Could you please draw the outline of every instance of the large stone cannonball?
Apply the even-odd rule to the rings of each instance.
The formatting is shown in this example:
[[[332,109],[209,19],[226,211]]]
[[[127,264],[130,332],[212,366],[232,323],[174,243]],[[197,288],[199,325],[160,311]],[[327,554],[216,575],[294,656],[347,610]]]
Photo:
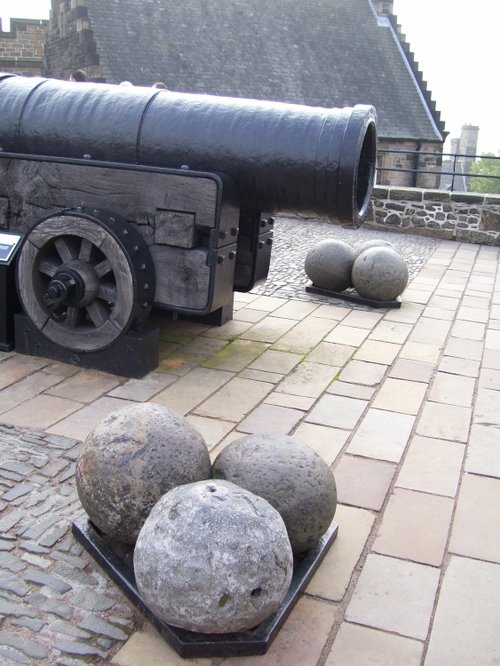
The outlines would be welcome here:
[[[212,469],[212,476],[230,481],[266,499],[281,515],[286,525],[292,548],[295,553],[302,553],[311,548],[327,530],[335,514],[337,499],[336,485],[333,474],[325,461],[310,447],[289,436],[255,435],[246,436],[234,441],[221,451],[215,460]]]
[[[210,460],[207,445],[198,431],[182,417],[164,406],[150,403],[143,403],[123,408],[109,415],[89,434],[79,456],[76,471],[76,486],[81,503],[92,521],[102,532],[116,540],[127,543],[134,543],[141,527],[153,506],[163,494],[178,485],[210,478]]]
[[[387,247],[395,249],[393,245],[389,242],[385,240],[381,239],[370,239],[370,240],[363,242],[360,247],[354,250],[354,260],[363,252],[368,249],[375,247]]]
[[[289,588],[293,571],[293,557],[285,526],[281,517],[265,500],[231,483],[213,480],[180,486],[170,491],[158,501],[141,529],[134,551],[134,569],[137,585],[142,598],[162,620],[171,625],[202,633],[223,633],[241,631],[255,627],[279,608]]]
[[[401,255],[393,249],[386,247],[373,247],[362,252],[354,263],[352,271],[352,284],[360,296],[376,300],[395,300],[404,290],[408,282],[408,270],[405,262]]]
[[[347,244],[341,241],[332,239],[327,239],[320,242],[308,252],[305,259],[304,270],[309,278],[315,286],[324,289],[340,292],[352,286],[351,279],[351,272],[354,259],[354,252]]]

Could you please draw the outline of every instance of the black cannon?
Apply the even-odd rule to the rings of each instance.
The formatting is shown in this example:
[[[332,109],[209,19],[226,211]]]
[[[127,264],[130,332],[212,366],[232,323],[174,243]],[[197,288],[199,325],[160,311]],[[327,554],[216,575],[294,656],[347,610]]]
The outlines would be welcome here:
[[[176,93],[148,88],[69,82],[0,74],[0,227],[24,233],[17,264],[17,286],[23,310],[36,328],[59,347],[82,354],[106,349],[154,308],[221,321],[231,317],[233,290],[247,291],[267,276],[272,242],[272,212],[301,211],[328,217],[336,222],[360,226],[369,205],[375,170],[377,133],[375,110],[370,106],[330,109],[252,100]]]

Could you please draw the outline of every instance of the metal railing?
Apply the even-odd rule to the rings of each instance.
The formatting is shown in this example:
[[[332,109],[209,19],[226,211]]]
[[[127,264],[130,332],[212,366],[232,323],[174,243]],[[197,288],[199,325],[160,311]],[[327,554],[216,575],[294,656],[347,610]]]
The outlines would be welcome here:
[[[489,175],[477,174],[470,172],[470,165],[477,160],[500,160],[500,156],[462,154],[458,153],[439,153],[427,151],[392,149],[379,149],[378,154],[397,154],[411,156],[417,166],[421,156],[432,156],[437,160],[434,168],[416,166],[416,168],[391,167],[377,166],[377,172],[385,172],[408,173],[413,174],[411,187],[416,187],[419,175],[428,175],[439,179],[439,189],[444,189],[452,191],[469,191],[469,184],[472,179],[490,179],[500,181],[500,175],[493,174]],[[443,160],[446,166],[450,162],[450,170],[443,170]],[[448,185],[443,177],[451,177],[451,181]],[[468,171],[463,168],[468,165]],[[452,158],[448,160],[443,158]]]

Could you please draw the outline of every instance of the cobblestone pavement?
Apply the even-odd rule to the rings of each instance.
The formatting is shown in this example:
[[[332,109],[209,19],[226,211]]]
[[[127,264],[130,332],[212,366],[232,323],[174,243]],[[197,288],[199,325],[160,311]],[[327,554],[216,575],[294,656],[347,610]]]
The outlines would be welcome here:
[[[305,288],[310,282],[304,272],[304,262],[307,254],[319,241],[329,238],[343,241],[355,250],[368,240],[382,238],[391,243],[404,259],[408,268],[409,279],[415,277],[428,258],[439,244],[439,240],[427,237],[391,232],[380,232],[362,228],[358,229],[349,229],[320,220],[297,217],[278,217],[275,222],[274,231],[274,242],[268,278],[265,283],[255,288],[254,293],[285,298],[291,298],[331,304],[332,298],[306,292]],[[335,303],[339,305],[345,301],[337,299]]]
[[[151,401],[168,406],[184,416],[203,434],[213,458],[228,443],[246,434],[267,432],[290,434],[311,445],[332,467],[337,483],[339,536],[265,657],[188,660],[206,666],[355,666],[383,662],[407,666],[489,666],[500,661],[500,608],[496,591],[500,585],[500,310],[499,249],[390,233],[390,239],[408,262],[412,279],[397,310],[378,310],[304,293],[303,259],[308,248],[327,234],[357,244],[379,233],[347,230],[315,221],[277,220],[276,240],[269,282],[250,294],[236,294],[234,319],[220,328],[189,322],[161,320],[160,366],[143,379],[134,380],[11,352],[0,353],[0,664],[74,665],[110,663],[120,666],[179,666],[184,662],[151,627],[70,533],[72,520],[83,515],[75,490],[74,470],[80,444],[106,414],[135,402]]]
[[[0,486],[2,495],[0,521],[0,613],[3,619],[0,631],[0,663],[32,663],[83,664],[80,658],[105,659],[118,642],[126,640],[137,619],[135,611],[97,566],[89,567],[90,559],[71,534],[71,521],[83,514],[75,489],[74,478],[75,463],[81,443],[74,439],[20,429],[13,426],[0,425]]]

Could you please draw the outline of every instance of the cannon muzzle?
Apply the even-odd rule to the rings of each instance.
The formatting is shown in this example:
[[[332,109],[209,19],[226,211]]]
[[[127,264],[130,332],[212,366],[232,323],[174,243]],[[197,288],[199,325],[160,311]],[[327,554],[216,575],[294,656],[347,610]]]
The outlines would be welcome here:
[[[25,78],[0,74],[0,149],[6,152],[111,162],[224,173],[232,177],[236,184],[242,209],[259,211],[293,211],[311,213],[360,226],[367,211],[375,175],[377,132],[376,114],[373,107],[361,105],[340,109],[165,91],[142,87],[123,87],[107,84],[73,83],[41,78]]]

